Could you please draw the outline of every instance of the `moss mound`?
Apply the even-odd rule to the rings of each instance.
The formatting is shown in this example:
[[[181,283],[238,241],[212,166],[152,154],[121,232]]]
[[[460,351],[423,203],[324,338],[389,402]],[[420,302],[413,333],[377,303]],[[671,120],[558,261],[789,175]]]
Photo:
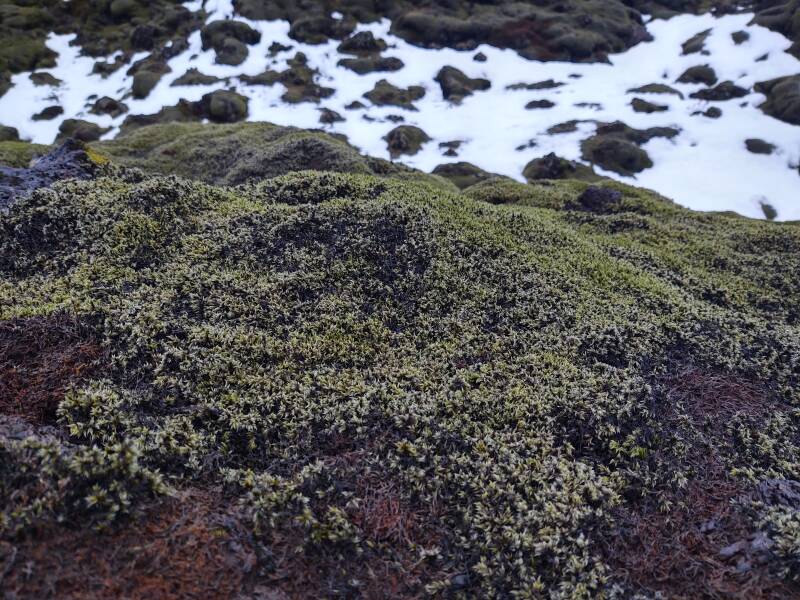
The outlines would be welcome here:
[[[483,181],[461,194],[431,179],[377,177],[364,173],[296,172],[231,188],[107,166],[96,180],[63,182],[17,202],[0,221],[0,367],[19,365],[12,332],[73,324],[58,344],[93,344],[92,363],[63,390],[51,427],[29,422],[11,406],[0,425],[0,541],[21,548],[3,584],[24,593],[34,589],[25,562],[71,526],[106,528],[86,544],[133,539],[124,515],[164,507],[170,561],[185,553],[186,525],[170,525],[175,502],[201,493],[223,499],[228,512],[198,530],[238,544],[238,560],[215,562],[243,592],[302,597],[407,597],[443,593],[459,597],[595,598],[678,592],[689,584],[709,595],[738,575],[717,555],[720,549],[756,533],[771,541],[765,562],[753,560],[748,582],[787,595],[799,564],[791,549],[797,542],[796,513],[782,500],[754,494],[770,481],[794,478],[800,467],[800,345],[800,226],[689,212],[645,191],[610,182],[602,193],[612,202],[586,202],[587,183],[561,180],[528,186],[504,179]],[[171,125],[95,146],[119,161],[213,181],[239,182],[227,160],[235,127]],[[652,581],[639,544],[656,543],[673,570]],[[301,133],[265,125],[249,131],[256,146]],[[717,523],[700,545],[687,541],[709,518]],[[34,352],[36,369],[48,357]],[[186,509],[193,520],[202,503]]]

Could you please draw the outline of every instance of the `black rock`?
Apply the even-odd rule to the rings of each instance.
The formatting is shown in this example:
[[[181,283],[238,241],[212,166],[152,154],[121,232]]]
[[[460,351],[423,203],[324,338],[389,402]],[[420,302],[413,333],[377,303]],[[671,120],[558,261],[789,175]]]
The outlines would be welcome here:
[[[554,107],[556,104],[550,100],[544,99],[542,100],[537,100],[531,101],[526,104],[525,108],[529,110],[538,109],[548,109]]]
[[[86,152],[82,143],[69,138],[59,147],[39,159],[29,168],[0,167],[0,211],[5,210],[15,201],[42,187],[47,187],[60,180],[67,179],[89,179],[95,174],[97,167]]]
[[[772,144],[761,139],[755,138],[745,140],[745,143],[747,150],[752,153],[757,154],[770,155],[777,148]]]

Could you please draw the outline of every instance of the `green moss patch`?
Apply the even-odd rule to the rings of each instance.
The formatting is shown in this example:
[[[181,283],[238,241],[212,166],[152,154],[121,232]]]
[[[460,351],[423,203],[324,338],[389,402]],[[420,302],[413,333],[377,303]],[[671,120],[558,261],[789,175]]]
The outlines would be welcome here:
[[[614,541],[628,535],[627,523],[648,515],[683,514],[682,531],[699,532],[705,513],[685,509],[708,476],[699,457],[712,456],[741,531],[773,535],[783,572],[755,562],[747,582],[788,586],[795,522],[781,513],[746,516],[744,494],[766,479],[793,479],[800,468],[798,437],[800,366],[799,226],[686,211],[646,191],[615,184],[614,204],[599,213],[577,208],[587,183],[561,180],[530,186],[504,180],[486,180],[460,193],[442,180],[378,177],[364,173],[291,173],[232,187],[111,168],[95,181],[60,183],[20,201],[0,221],[0,322],[68,313],[92,321],[107,367],[71,385],[57,408],[59,439],[35,430],[22,440],[0,435],[0,506],[5,541],[32,534],[54,520],[76,525],[114,525],[171,488],[214,487],[236,505],[258,551],[248,584],[325,596],[372,597],[380,589],[401,598],[440,593],[466,597],[596,598],[675,591],[675,583],[647,579]],[[144,130],[96,147],[113,160],[220,183],[230,177],[229,128],[177,124]],[[264,125],[253,138],[258,145],[280,130]],[[707,577],[732,577],[735,564],[724,566]],[[202,164],[191,144],[208,152]]]

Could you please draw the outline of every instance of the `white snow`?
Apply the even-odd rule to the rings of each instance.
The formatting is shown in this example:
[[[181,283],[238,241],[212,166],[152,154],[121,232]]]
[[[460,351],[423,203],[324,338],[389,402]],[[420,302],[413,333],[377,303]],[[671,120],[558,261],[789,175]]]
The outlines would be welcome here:
[[[611,65],[529,61],[510,51],[484,45],[471,52],[417,48],[390,34],[388,21],[358,26],[386,40],[390,46],[383,56],[396,56],[406,64],[400,72],[359,75],[336,64],[344,55],[337,52],[338,41],[317,45],[300,44],[288,37],[289,25],[283,21],[245,21],[263,34],[260,44],[249,47],[248,59],[238,67],[215,64],[214,51],[202,51],[199,31],[189,37],[189,49],[169,62],[172,72],[164,76],[146,100],[128,97],[133,78],[126,76],[127,65],[105,79],[91,73],[95,59],[80,56],[79,48],[68,45],[74,36],[51,35],[47,45],[59,54],[57,67],[43,70],[64,81],[58,88],[34,87],[26,72],[13,77],[14,86],[0,101],[4,124],[16,126],[23,137],[42,143],[52,143],[63,118],[82,118],[115,128],[105,136],[112,138],[125,116],[114,118],[89,114],[90,96],[124,99],[132,114],[150,114],[181,99],[196,100],[209,91],[231,87],[250,98],[250,120],[305,127],[319,127],[319,107],[331,108],[347,118],[325,129],[344,134],[365,153],[389,159],[383,136],[398,124],[385,119],[390,115],[403,115],[406,124],[421,126],[433,139],[415,156],[402,156],[401,161],[427,171],[444,162],[469,161],[485,169],[519,179],[527,161],[551,152],[579,161],[581,141],[593,133],[596,121],[622,121],[633,127],[674,126],[682,133],[671,140],[655,138],[644,146],[656,165],[631,179],[608,172],[603,174],[655,190],[686,206],[700,210],[733,210],[747,216],[762,217],[761,201],[774,205],[780,219],[800,219],[800,128],[764,115],[757,107],[765,98],[756,92],[740,99],[711,103],[688,98],[704,86],[674,83],[687,67],[706,63],[715,69],[720,81],[728,79],[747,89],[758,81],[800,73],[800,61],[783,51],[791,45],[785,37],[761,27],[749,25],[751,13],[721,17],[685,15],[666,20],[652,20],[647,25],[655,40],[611,57]],[[268,68],[282,70],[298,50],[307,54],[310,66],[320,70],[319,84],[337,89],[335,95],[319,103],[287,104],[281,101],[284,86],[246,86],[236,79],[240,74],[256,75]],[[370,103],[361,96],[383,78],[398,86],[421,85],[428,91],[413,112],[390,106],[348,111],[343,107],[354,100]],[[469,96],[458,106],[445,101],[434,77],[444,65],[452,65],[470,76],[490,79],[492,89]],[[204,86],[170,86],[192,66],[206,74],[230,78],[230,82]],[[681,56],[681,44],[694,34],[711,28],[706,44],[709,54]],[[681,91],[685,96],[628,94],[626,90],[650,83],[665,83]],[[204,3],[210,21],[234,16],[231,0],[209,0]],[[629,103],[636,96],[670,107],[666,113],[642,114],[634,112]],[[507,91],[508,84],[538,82],[550,79],[566,84],[556,89],[532,91]],[[778,147],[772,155],[754,155],[745,149],[746,138],[762,138]],[[30,117],[52,103],[62,105],[65,114],[51,121],[32,121]],[[574,133],[547,135],[549,127],[569,120],[585,120]],[[457,159],[444,157],[440,142],[463,140]],[[549,99],[557,104],[551,109],[525,110],[525,105],[533,99]],[[724,112],[719,120],[691,114],[715,104]],[[275,41],[293,48],[272,58],[267,49]],[[732,31],[747,30],[750,39],[737,47],[731,38]],[[487,55],[487,62],[476,62],[471,58],[479,51]],[[185,4],[196,11],[202,3],[198,0]]]

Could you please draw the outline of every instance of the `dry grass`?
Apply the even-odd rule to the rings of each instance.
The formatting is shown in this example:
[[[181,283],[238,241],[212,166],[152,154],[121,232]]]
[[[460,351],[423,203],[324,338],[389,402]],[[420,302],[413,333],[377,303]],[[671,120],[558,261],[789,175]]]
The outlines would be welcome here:
[[[686,459],[694,472],[684,489],[666,493],[672,508],[664,512],[651,503],[644,502],[637,506],[620,508],[615,515],[617,530],[605,548],[609,561],[623,578],[635,588],[649,592],[658,592],[671,599],[755,600],[800,598],[800,590],[769,571],[766,565],[753,562],[748,570],[739,570],[736,559],[720,556],[720,550],[740,540],[746,540],[755,533],[753,524],[733,502],[747,493],[745,485],[731,476],[722,459],[722,450],[728,442],[725,425],[736,413],[759,419],[765,417],[770,410],[780,410],[760,387],[744,380],[688,369],[663,381],[668,408],[663,418],[675,428],[680,427],[679,411],[689,416],[697,435]]]
[[[46,317],[16,319],[0,322],[0,414],[19,416],[34,424],[54,424],[56,410],[67,388],[75,382],[92,374],[104,358],[104,351],[90,330],[76,317],[62,313]]]
[[[99,533],[89,530],[70,530],[55,527],[15,546],[6,545],[7,575],[0,583],[11,598],[106,599],[156,600],[172,598],[185,598],[209,600],[235,598],[244,590],[247,579],[257,562],[252,543],[231,502],[214,491],[191,490],[151,506],[140,519],[126,523],[108,533]]]

